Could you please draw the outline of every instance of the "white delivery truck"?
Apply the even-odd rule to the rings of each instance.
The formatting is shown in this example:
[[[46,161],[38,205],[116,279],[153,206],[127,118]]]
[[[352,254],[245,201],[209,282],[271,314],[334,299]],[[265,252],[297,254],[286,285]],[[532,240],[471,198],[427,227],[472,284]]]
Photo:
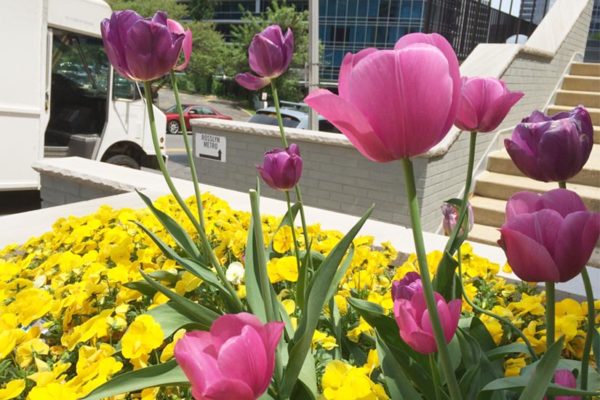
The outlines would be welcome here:
[[[101,19],[110,17],[111,8],[103,0],[19,0],[0,3],[0,154],[0,197],[2,191],[39,190],[39,176],[30,166],[41,157],[79,156],[135,168],[143,166],[155,167],[156,163],[147,114],[141,91],[137,85],[119,76],[110,65],[103,48],[100,30]],[[155,107],[156,126],[166,127],[166,116]],[[159,140],[164,146],[166,133],[161,130]]]

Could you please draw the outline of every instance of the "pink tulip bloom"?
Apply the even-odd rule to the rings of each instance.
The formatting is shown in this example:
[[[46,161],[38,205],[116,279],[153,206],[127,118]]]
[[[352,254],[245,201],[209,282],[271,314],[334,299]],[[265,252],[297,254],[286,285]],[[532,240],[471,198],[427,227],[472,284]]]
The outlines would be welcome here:
[[[366,158],[378,162],[386,162],[416,156],[425,152],[442,140],[454,122],[460,94],[460,80],[458,62],[452,47],[442,36],[435,34],[414,33],[401,37],[393,50],[364,49],[356,54],[347,54],[342,63],[338,81],[339,96],[323,89],[315,90],[304,101],[339,129]]]
[[[456,117],[455,124],[459,129],[467,131],[488,132],[494,131],[504,119],[510,110],[524,95],[522,92],[510,92],[503,81],[495,78],[485,77],[474,77],[470,78],[464,77],[462,79],[461,95],[458,109]]]
[[[275,352],[283,330],[284,324],[280,322],[271,322],[263,325],[255,315],[245,313],[223,315],[214,322],[209,332],[199,331],[188,332],[175,345],[174,356],[192,385],[192,394],[196,400],[255,400],[267,390],[273,374],[275,362]]]
[[[524,281],[533,282],[565,282],[579,274],[589,259],[600,235],[600,213],[589,212],[580,198],[576,193],[565,189],[555,189],[541,195],[530,192],[519,192],[509,199],[506,206],[506,220],[500,230],[501,237],[498,243],[504,249],[509,264],[516,275]]]
[[[294,42],[294,35],[289,27],[284,35],[279,25],[271,25],[258,34],[254,36],[248,50],[250,68],[256,74],[248,73],[241,73],[236,75],[235,80],[243,87],[250,90],[258,90],[268,85],[274,79],[286,72],[293,58]]]
[[[570,370],[566,369],[555,370],[554,377],[554,382],[558,385],[573,389],[577,388],[577,382],[576,378]],[[581,400],[581,396],[555,396],[553,400]]]
[[[394,304],[394,313],[399,329],[401,338],[414,350],[423,354],[429,354],[437,351],[437,347],[431,322],[426,304],[425,295],[422,289],[413,294],[410,299],[400,298],[395,299]],[[451,341],[456,331],[460,317],[462,302],[460,299],[451,300],[448,304],[445,300],[438,292],[434,293],[437,307],[446,343]]]
[[[184,57],[184,62],[181,64],[174,67],[173,69],[177,71],[182,71],[186,69],[190,61],[192,50],[192,33],[190,29],[185,30],[182,25],[178,22],[171,19],[167,19],[167,27],[171,33],[179,35],[183,34],[184,38],[182,44],[182,50]]]

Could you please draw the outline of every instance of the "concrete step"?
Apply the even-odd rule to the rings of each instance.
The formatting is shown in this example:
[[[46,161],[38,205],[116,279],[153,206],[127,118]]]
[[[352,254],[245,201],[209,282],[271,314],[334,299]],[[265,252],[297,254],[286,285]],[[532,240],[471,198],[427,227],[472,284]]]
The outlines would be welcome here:
[[[552,105],[548,107],[547,113],[549,115],[553,115],[560,112],[567,112],[572,110],[573,108],[572,106]],[[586,107],[591,116],[592,122],[594,126],[600,126],[600,108],[596,108]]]
[[[556,95],[555,102],[556,105],[569,106],[576,107],[574,106],[583,105],[587,108],[591,107],[594,108],[600,108],[600,92],[577,91],[571,90],[559,90]]]
[[[571,63],[570,75],[577,75],[582,76],[599,77],[600,75],[600,63]]]
[[[585,185],[600,188],[600,144],[594,144],[589,159],[581,172],[570,180],[568,181],[571,183]],[[504,174],[523,176],[523,175],[513,162],[505,149],[490,152],[488,159],[487,170],[493,172]]]
[[[600,92],[600,77],[586,76],[566,75],[563,80],[562,89],[567,90],[581,91],[592,92]]]
[[[473,209],[475,224],[483,225],[487,225],[495,227],[499,227],[504,223],[505,217],[505,213],[506,201],[487,197],[483,197],[475,195],[470,199],[470,203]]]
[[[526,177],[514,175],[510,175],[487,171],[485,171],[478,176],[475,187],[475,194],[484,197],[488,197],[501,200],[507,200],[514,194],[520,191],[531,191],[540,193],[557,188],[556,182],[539,182]],[[569,184],[568,188],[578,193],[590,211],[600,212],[600,191],[598,187],[576,184]]]
[[[595,144],[600,144],[600,126],[594,126],[594,138],[593,140]]]
[[[491,226],[480,224],[475,224],[469,234],[468,239],[469,240],[486,244],[493,245],[497,245],[497,242],[500,238],[500,233],[498,228]]]

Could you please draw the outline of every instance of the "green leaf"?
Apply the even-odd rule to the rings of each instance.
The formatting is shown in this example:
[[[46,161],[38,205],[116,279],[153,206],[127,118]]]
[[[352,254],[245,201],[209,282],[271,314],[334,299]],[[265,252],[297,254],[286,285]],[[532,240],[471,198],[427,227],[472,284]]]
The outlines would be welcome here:
[[[160,324],[165,339],[169,337],[179,329],[186,327],[195,326],[202,329],[202,325],[197,324],[197,322],[189,318],[185,315],[179,312],[173,302],[169,300],[169,302],[162,304],[147,311],[146,314],[151,315],[156,322]]]
[[[291,219],[289,209],[285,214],[280,223],[274,232],[272,237],[275,238],[280,229],[281,229],[285,226],[293,227],[293,223],[300,209],[301,205],[300,203],[296,203],[291,206],[292,215]],[[269,248],[269,253],[275,252],[273,248],[273,240],[270,241]]]
[[[208,308],[200,304],[194,302],[184,297],[155,281],[140,269],[140,272],[146,281],[153,287],[165,295],[173,302],[172,307],[191,320],[197,323],[205,329],[209,329],[213,321],[219,317],[219,314]]]
[[[304,387],[304,396],[300,398],[308,400],[308,399],[313,400],[318,397],[318,393],[317,376],[315,368],[315,363],[314,359],[309,352],[306,357],[299,374],[298,379],[300,386]],[[310,397],[305,397],[308,395]],[[295,386],[298,387],[299,385]]]
[[[200,259],[200,251],[192,239],[184,229],[170,216],[155,207],[151,199],[139,191],[137,191],[138,194],[163,226],[170,234],[178,245],[184,250],[189,257],[196,259]]]
[[[328,300],[328,296],[331,291],[330,287],[336,287],[340,282],[335,280],[337,270],[353,240],[372,212],[373,206],[366,213],[340,241],[331,251],[321,265],[315,272],[308,286],[306,293],[305,305],[294,337],[289,346],[289,352],[290,358],[280,388],[281,397],[285,398],[291,394],[304,360],[309,352],[313,335],[325,304]]]
[[[528,354],[528,350],[527,346],[523,343],[513,343],[501,346],[493,349],[486,352],[486,356],[491,360],[500,359],[509,354],[516,353],[523,353]]]
[[[564,340],[562,336],[558,341],[552,344],[538,363],[534,371],[530,381],[521,394],[519,400],[543,400],[547,387],[551,382],[562,352]]]
[[[597,371],[600,372],[600,334],[595,328],[593,331],[593,342],[592,342],[595,361]]]
[[[84,398],[84,400],[100,400],[117,395],[141,390],[149,387],[175,385],[188,385],[189,381],[175,360],[171,360],[165,363],[125,373],[114,377],[109,381],[97,388]]]
[[[327,300],[332,299],[338,289],[339,284],[345,275],[348,269],[351,264],[354,253],[354,247],[355,246],[351,245],[347,255],[337,270],[333,278],[333,282],[337,282],[337,285],[330,285],[326,295]]]
[[[399,365],[388,346],[377,335],[376,344],[377,352],[379,357],[384,376],[385,382],[391,398],[395,400],[408,400],[421,398],[421,395],[413,388],[413,384],[404,373],[403,368]]]
[[[146,282],[144,281],[136,281],[132,282],[128,282],[123,284],[123,286],[133,290],[135,290],[146,296],[151,297],[152,297],[156,294],[157,290],[155,289]]]
[[[385,315],[382,308],[378,305],[367,301],[349,297],[348,302],[368,324],[376,329],[381,341],[385,343],[395,358],[397,363],[402,367],[405,374],[425,397],[429,399],[435,399],[435,394],[434,389],[431,384],[432,378],[428,366],[429,361],[427,357],[411,349],[399,336],[399,329],[394,319]]]

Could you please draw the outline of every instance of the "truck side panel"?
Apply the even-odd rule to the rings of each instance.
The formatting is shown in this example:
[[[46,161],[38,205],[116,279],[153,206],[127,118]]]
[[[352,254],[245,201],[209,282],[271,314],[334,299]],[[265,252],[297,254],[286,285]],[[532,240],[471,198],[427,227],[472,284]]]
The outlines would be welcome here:
[[[42,156],[43,150],[41,123],[47,120],[47,112],[44,97],[48,77],[44,73],[47,64],[46,53],[47,39],[46,35],[45,6],[44,0],[28,0],[28,6],[24,7],[20,1],[3,2],[0,17],[0,25],[7,34],[0,36],[0,46],[3,56],[0,65],[0,191],[11,189],[37,189],[39,185],[39,175],[31,168],[31,164]]]

